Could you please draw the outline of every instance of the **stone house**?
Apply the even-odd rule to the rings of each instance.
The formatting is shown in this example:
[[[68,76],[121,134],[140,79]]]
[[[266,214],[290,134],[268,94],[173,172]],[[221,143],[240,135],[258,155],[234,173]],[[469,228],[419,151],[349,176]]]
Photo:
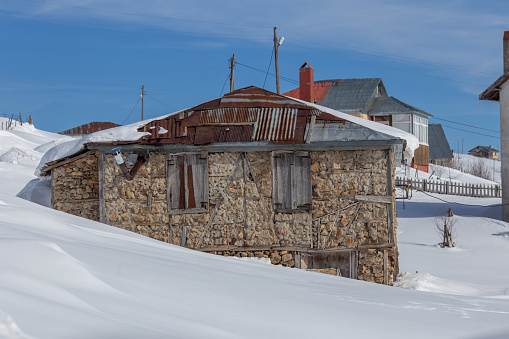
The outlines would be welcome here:
[[[428,121],[433,115],[393,97],[389,96],[381,78],[346,79],[314,80],[314,70],[306,61],[299,70],[299,87],[283,94],[289,96],[330,108],[359,117],[377,122],[400,129],[416,136],[419,141],[419,146],[416,150],[410,166],[428,173],[429,165]]]
[[[224,256],[255,257],[269,258],[273,264],[318,271],[389,285],[398,272],[394,182],[395,161],[394,148],[407,146],[409,139],[389,133],[394,129],[382,125],[384,131],[366,126],[378,124],[286,97],[255,87],[248,87],[180,112],[140,124],[138,132],[146,132],[142,138],[127,141],[89,142],[77,153],[49,162],[41,170],[42,175],[51,175],[52,208],[112,225],[169,243]]]

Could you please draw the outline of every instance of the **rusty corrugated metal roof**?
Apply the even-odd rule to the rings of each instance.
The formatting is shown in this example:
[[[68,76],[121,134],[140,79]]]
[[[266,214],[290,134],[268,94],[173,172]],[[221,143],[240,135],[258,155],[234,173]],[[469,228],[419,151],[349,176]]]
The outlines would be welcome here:
[[[301,102],[255,87],[248,87],[227,94],[221,98],[204,103],[182,112],[148,123],[145,127],[140,129],[152,133],[142,142],[150,144],[157,143],[189,144],[202,145],[225,142],[252,142],[266,141],[276,143],[304,143],[304,133],[311,116],[316,115],[328,121],[337,121],[341,119],[320,111]]]
[[[68,135],[77,135],[90,134],[99,131],[104,130],[115,127],[122,126],[111,122],[92,122],[79,126],[60,132],[59,133],[59,134]]]

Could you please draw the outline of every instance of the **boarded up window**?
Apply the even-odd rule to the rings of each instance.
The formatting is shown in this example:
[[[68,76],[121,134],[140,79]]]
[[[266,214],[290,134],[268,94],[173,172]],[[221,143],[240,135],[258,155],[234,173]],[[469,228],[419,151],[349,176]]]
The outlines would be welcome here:
[[[170,213],[174,214],[185,213],[199,213],[208,211],[208,163],[207,152],[201,153],[190,153],[170,155],[168,162],[168,187],[170,204]]]
[[[311,181],[310,158],[309,153],[305,152],[273,152],[273,202],[276,210],[284,210],[307,209],[311,208],[312,199],[311,196]]]

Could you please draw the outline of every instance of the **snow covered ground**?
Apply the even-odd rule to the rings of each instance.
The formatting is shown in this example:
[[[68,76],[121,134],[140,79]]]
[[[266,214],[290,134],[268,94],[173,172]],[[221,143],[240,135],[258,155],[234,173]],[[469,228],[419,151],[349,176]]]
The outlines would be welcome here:
[[[401,276],[395,288],[338,277],[269,265],[261,261],[249,261],[210,255],[167,244],[109,226],[56,211],[16,196],[30,181],[32,186],[24,191],[25,196],[45,196],[44,189],[35,184],[33,172],[42,154],[37,151],[38,146],[63,137],[34,129],[30,130],[0,131],[0,338],[305,338],[353,337],[358,338],[509,338],[509,225],[499,220],[500,207],[489,207],[500,203],[500,199],[482,199],[439,195],[447,201],[486,207],[449,204],[457,218],[457,248],[445,249],[436,246],[440,239],[435,231],[434,218],[442,209],[445,203],[416,191],[411,201],[398,202],[398,238]]]

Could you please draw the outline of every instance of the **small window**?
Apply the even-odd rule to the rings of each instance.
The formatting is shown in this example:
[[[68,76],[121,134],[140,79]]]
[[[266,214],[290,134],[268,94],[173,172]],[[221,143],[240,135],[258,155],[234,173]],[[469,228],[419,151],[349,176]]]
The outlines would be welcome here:
[[[208,156],[206,151],[202,153],[189,153],[169,155],[168,162],[168,188],[170,203],[170,214],[195,213],[200,213],[208,211],[209,196],[208,191]]]
[[[311,174],[310,157],[308,152],[273,152],[273,202],[275,210],[283,211],[285,210],[310,209],[312,204],[311,185]]]

